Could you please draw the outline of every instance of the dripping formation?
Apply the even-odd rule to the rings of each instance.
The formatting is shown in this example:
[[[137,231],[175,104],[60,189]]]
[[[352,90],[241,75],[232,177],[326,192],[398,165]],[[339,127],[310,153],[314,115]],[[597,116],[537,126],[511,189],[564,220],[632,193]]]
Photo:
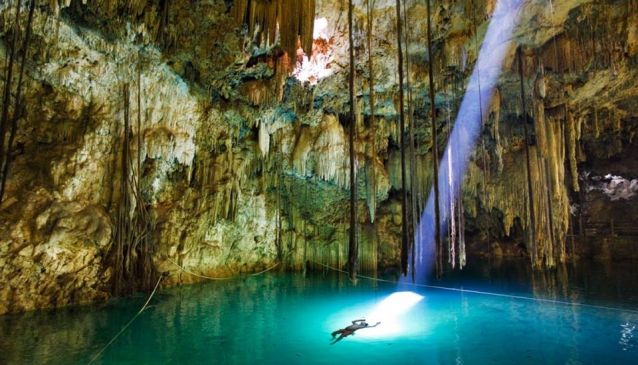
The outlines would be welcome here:
[[[275,45],[278,41],[282,48],[289,58],[297,59],[299,47],[309,58],[312,52],[314,23],[315,19],[315,0],[301,0],[297,1],[281,0],[235,0],[233,7],[233,13],[238,24],[245,24],[250,38],[258,45],[265,47]]]
[[[51,281],[68,273],[29,272],[28,260],[41,260],[43,250],[57,250],[64,236],[60,267],[94,257],[87,266],[94,280],[83,288],[67,289],[61,297],[102,296],[101,282],[108,282],[109,292],[124,295],[136,290],[150,290],[160,272],[167,275],[164,285],[194,282],[197,277],[179,274],[172,262],[201,276],[220,277],[260,271],[277,263],[280,270],[324,270],[312,262],[348,270],[353,279],[360,273],[400,273],[415,282],[467,266],[469,255],[496,257],[519,256],[528,258],[535,271],[555,268],[593,247],[611,257],[631,225],[617,216],[604,219],[603,203],[631,205],[634,192],[632,171],[600,170],[605,161],[623,160],[634,151],[631,77],[637,46],[619,37],[606,16],[635,10],[634,3],[575,4],[527,1],[498,68],[479,59],[491,26],[511,25],[497,16],[498,4],[515,2],[444,1],[340,2],[258,0],[198,2],[181,1],[23,2],[2,4],[3,79],[0,118],[0,232],[12,244],[6,244],[7,269],[18,279]],[[312,52],[315,17],[330,25],[330,75],[313,83],[290,77],[295,62]],[[525,37],[537,20],[552,25],[539,30],[537,39]],[[475,115],[478,128],[463,136],[467,114]],[[623,194],[608,196],[602,188],[622,183]],[[42,294],[32,306],[54,305]],[[80,216],[92,221],[81,227],[74,225]],[[488,79],[496,68],[500,73],[493,82]],[[46,154],[33,152],[42,146],[51,151]],[[145,58],[134,72],[135,58]],[[618,21],[618,29],[630,26]]]
[[[20,17],[21,3],[17,0],[15,5],[16,13],[13,31],[13,37],[10,45],[8,61],[4,79],[5,80],[0,118],[0,205],[4,197],[7,178],[11,164],[13,147],[18,128],[18,124],[23,108],[22,101],[23,81],[26,61],[29,49],[31,36],[31,31],[35,6],[35,0],[29,1],[29,10],[25,33],[23,36],[23,43],[21,47],[21,56],[14,106],[10,117],[10,109],[14,65],[14,61],[18,50],[17,47],[18,38],[20,31],[19,21]],[[9,133],[6,149],[4,146],[7,130]]]

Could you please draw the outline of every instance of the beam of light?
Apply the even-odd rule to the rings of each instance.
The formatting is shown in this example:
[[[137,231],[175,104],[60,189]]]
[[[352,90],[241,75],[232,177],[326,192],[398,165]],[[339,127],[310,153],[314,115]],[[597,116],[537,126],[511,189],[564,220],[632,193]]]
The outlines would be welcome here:
[[[410,332],[410,328],[411,322],[407,315],[412,308],[425,297],[410,291],[394,292],[384,299],[375,306],[365,319],[371,325],[381,322],[377,327],[364,329],[360,330],[356,332],[357,337],[368,338],[388,337],[390,336],[403,335]]]
[[[476,145],[481,130],[483,117],[480,113],[488,111],[496,84],[502,71],[504,61],[512,43],[512,33],[519,19],[523,0],[498,0],[494,13],[479,52],[478,60],[471,76],[444,153],[440,163],[438,179],[440,191],[440,212],[441,232],[444,232],[445,224],[450,215],[449,204],[450,199],[458,196],[468,165],[469,159]],[[435,252],[434,227],[434,198],[431,190],[415,235],[415,266],[417,277],[417,282],[424,282],[431,270]],[[451,171],[452,184],[447,180]],[[450,157],[451,163],[445,163]]]

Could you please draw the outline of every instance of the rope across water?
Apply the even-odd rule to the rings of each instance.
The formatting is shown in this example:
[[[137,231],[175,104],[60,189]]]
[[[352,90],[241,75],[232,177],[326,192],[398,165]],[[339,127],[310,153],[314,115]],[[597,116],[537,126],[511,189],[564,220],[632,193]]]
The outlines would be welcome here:
[[[398,285],[406,285],[425,288],[457,292],[484,295],[514,299],[555,304],[569,306],[590,308],[638,314],[638,310],[621,308],[582,303],[542,298],[536,298],[518,295],[514,295],[497,293],[475,290],[468,289],[447,287],[434,285],[421,284],[408,282],[403,283],[391,280],[383,279],[357,274],[356,276],[359,278]],[[348,274],[348,272],[344,270],[313,261],[313,263],[340,273]]]
[[[407,283],[401,283],[392,280],[382,279],[364,275],[356,274],[358,278],[397,285],[401,284],[410,286],[441,290],[483,295],[513,299],[523,300],[569,306],[591,308],[596,309],[638,314],[638,310],[613,307],[565,301],[506,294],[497,293],[459,288],[455,288],[433,285],[422,284],[406,282]],[[164,276],[160,276],[153,290],[142,307],[102,349],[89,361],[89,365],[95,362],[100,356],[135,320],[145,310],[156,292],[163,277]],[[209,280],[227,280],[239,278],[239,276],[233,276],[221,278],[202,275],[192,272],[184,268],[169,258],[168,260],[186,273]],[[314,261],[309,261],[315,264],[340,273],[350,274],[346,271],[338,268]],[[277,263],[266,269],[256,273],[248,274],[248,276],[257,276],[272,270],[280,264]]]
[[[153,290],[142,307],[110,341],[89,361],[89,365],[95,362],[106,349],[131,325],[144,310],[148,308],[148,305],[158,288],[163,276],[160,276]],[[194,276],[205,279],[218,281],[221,280],[229,280],[238,278],[241,276],[219,277],[211,277],[195,273],[186,269],[169,258],[168,261],[175,265],[183,271]],[[257,273],[248,274],[248,276],[257,276],[272,270],[279,265],[279,261],[273,265]]]
[[[216,281],[220,281],[236,279],[242,276],[240,275],[234,275],[226,277],[212,277],[196,273],[189,270],[180,265],[172,259],[168,258],[167,260],[184,272],[197,277],[210,280]],[[278,266],[281,262],[278,262],[273,265],[257,273],[247,274],[247,276],[257,276],[272,270]]]
[[[132,318],[101,350],[90,360],[88,364],[93,364],[105,350],[130,326],[134,321],[147,307],[158,288],[163,276],[160,276],[153,290],[144,304],[141,308]]]

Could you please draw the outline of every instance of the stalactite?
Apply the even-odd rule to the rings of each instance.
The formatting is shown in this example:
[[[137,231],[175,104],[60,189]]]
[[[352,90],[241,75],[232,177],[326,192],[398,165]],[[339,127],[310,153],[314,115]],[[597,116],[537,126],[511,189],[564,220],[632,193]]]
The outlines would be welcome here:
[[[308,262],[307,257],[307,251],[308,241],[307,237],[308,235],[306,230],[307,226],[305,220],[302,221],[303,245],[303,276],[305,277],[307,273],[307,266]],[[306,187],[306,200],[307,198],[307,185]]]
[[[23,38],[21,61],[18,76],[18,81],[12,117],[10,119],[10,126],[11,128],[4,158],[1,158],[3,155],[1,146],[0,150],[0,204],[2,202],[5,190],[6,183],[12,159],[12,154],[13,146],[18,127],[18,121],[21,116],[23,108],[22,101],[23,77],[24,77],[25,65],[29,49],[32,30],[32,25],[35,6],[35,0],[31,0],[29,6],[29,10],[24,39]],[[0,133],[0,138],[4,140],[4,133]]]
[[[237,23],[248,25],[248,31],[251,36],[257,32],[259,44],[274,44],[276,39],[280,40],[281,47],[293,60],[297,55],[297,50],[300,46],[309,58],[312,52],[315,7],[315,0],[300,0],[296,1],[284,0],[235,0],[233,11]]]
[[[401,5],[401,0],[396,0],[397,34],[398,67],[399,77],[399,94],[400,142],[401,164],[401,176],[402,198],[401,202],[402,214],[401,213],[402,229],[401,260],[401,270],[404,275],[407,275],[408,263],[409,239],[408,216],[407,180],[406,173],[405,148],[406,143],[405,138],[405,122],[404,99],[403,65],[402,36]]]
[[[533,147],[532,170],[533,189],[537,192],[537,200],[532,206],[537,220],[533,228],[536,234],[536,246],[538,254],[536,266],[542,265],[547,268],[552,268],[566,260],[566,235],[569,229],[570,223],[569,199],[567,193],[565,184],[571,182],[567,177],[567,170],[572,168],[568,165],[572,138],[569,120],[565,106],[554,107],[546,110],[545,103],[546,93],[544,89],[544,71],[541,66],[543,62],[539,59],[536,66],[536,78],[533,89],[532,108],[535,132],[535,143]]]
[[[367,180],[369,190],[367,194],[370,219],[374,227],[376,209],[376,197],[377,193],[376,176],[375,164],[377,156],[376,145],[376,124],[375,111],[376,97],[374,87],[375,83],[374,78],[374,73],[372,51],[373,18],[374,0],[367,0],[367,37],[368,59],[369,85],[369,97],[370,113],[369,120],[370,126],[369,137],[371,149],[371,156],[368,162],[370,176]]]
[[[577,144],[579,137],[577,134],[576,122],[566,103],[564,106],[564,112],[566,120],[566,126],[568,138],[567,144],[569,153],[568,158],[570,170],[572,189],[576,192],[580,192],[580,186],[578,178]],[[597,124],[598,117],[598,113],[596,109],[594,112],[595,116],[594,117]]]
[[[548,238],[547,243],[549,247],[547,257],[551,260],[548,265],[550,267],[555,267],[555,258],[561,260],[561,255],[556,253],[556,241],[554,237],[554,223],[552,203],[552,182],[548,165],[547,158],[540,159],[542,170],[541,172],[544,177],[546,205],[546,226],[548,234]]]
[[[349,49],[349,69],[350,123],[349,137],[350,187],[350,221],[349,244],[349,250],[348,269],[351,280],[356,280],[358,259],[357,226],[356,227],[357,220],[356,201],[357,197],[356,186],[355,144],[356,123],[355,110],[355,75],[354,54],[353,7],[352,0],[349,0],[348,21]]]
[[[433,179],[434,209],[434,231],[436,252],[437,276],[442,275],[442,247],[440,231],[440,210],[439,197],[438,174],[438,138],[436,124],[436,112],[433,68],[432,35],[432,21],[431,0],[427,0],[427,29],[428,62],[429,84],[430,112],[431,118],[432,158]]]
[[[279,150],[277,153],[277,158],[275,161],[275,182],[276,196],[276,200],[277,228],[276,246],[277,252],[277,259],[279,263],[284,264],[283,259],[283,252],[282,221],[282,182],[283,178],[282,173],[282,163],[283,159],[282,154]],[[282,270],[284,269],[283,264],[282,266]]]
[[[266,121],[262,119],[259,123],[258,138],[258,145],[260,149],[261,153],[264,158],[268,156],[269,151],[270,147],[270,135],[267,130]]]
[[[411,69],[409,51],[409,34],[411,29],[407,10],[407,4],[404,3],[403,11],[404,23],[406,27],[404,34],[404,39],[406,47],[406,85],[408,97],[407,99],[409,140],[410,164],[410,198],[411,210],[410,214],[411,220],[411,232],[417,232],[418,220],[419,218],[417,210],[417,198],[420,187],[417,183],[417,175],[415,141],[414,112],[410,79]],[[415,261],[416,259],[414,238],[410,242],[410,256],[411,258],[410,267],[415,268]],[[416,270],[412,269],[412,280],[415,281]]]
[[[463,202],[463,195],[462,191],[455,198],[456,200],[455,205],[457,212],[455,213],[457,221],[456,225],[457,227],[457,238],[456,238],[458,246],[457,255],[458,268],[462,270],[466,265],[465,227],[465,212]],[[461,90],[463,86],[463,81],[459,74],[455,72],[454,77],[453,91],[452,100],[456,102],[452,110],[458,110],[460,103],[460,97],[457,90]],[[486,198],[486,186],[484,186],[483,193],[484,193],[483,197]],[[483,172],[483,184],[486,184],[485,176],[485,172]],[[488,246],[489,244],[489,225],[488,227]],[[489,172],[489,162],[487,165],[487,169]],[[481,111],[483,105],[479,104]],[[480,79],[479,81],[479,90],[480,88]],[[497,131],[494,133],[498,133],[498,129]],[[450,171],[454,171],[451,168]]]
[[[160,0],[159,4],[160,10],[159,18],[160,18],[156,39],[162,48],[166,49],[170,47],[169,38],[169,14],[170,0]]]
[[[517,50],[518,69],[520,81],[521,100],[523,121],[525,153],[526,159],[527,183],[527,187],[528,201],[527,205],[528,209],[528,214],[530,219],[529,228],[530,234],[528,246],[531,252],[531,261],[534,266],[538,265],[536,246],[536,237],[535,230],[536,222],[534,210],[534,195],[532,185],[532,176],[530,156],[529,145],[530,144],[527,125],[528,118],[526,109],[525,92],[524,85],[522,51],[520,46]]]
[[[465,232],[465,224],[463,200],[462,193],[458,198],[458,204],[457,202],[458,211],[457,215],[458,219],[458,258],[459,268],[462,269],[466,266],[466,255]]]
[[[345,131],[336,116],[324,113],[318,134],[306,128],[301,128],[297,140],[293,154],[293,165],[295,169],[305,176],[311,175],[311,171],[307,171],[307,162],[314,157],[316,159],[315,170],[315,175],[325,181],[332,181],[339,186],[344,188],[348,188],[350,184],[348,167],[349,159],[343,159],[344,154],[348,154],[347,147],[348,142]],[[317,154],[312,152],[317,150]]]
[[[455,268],[456,264],[456,250],[455,250],[457,242],[457,220],[456,216],[457,212],[456,203],[457,197],[452,194],[454,181],[453,170],[453,152],[450,148],[447,159],[448,177],[448,190],[449,188],[448,198],[449,220],[448,255],[448,261],[453,269]],[[448,136],[451,136],[452,128],[450,104],[448,95],[446,98],[446,120]],[[446,94],[450,91],[446,90]]]
[[[479,52],[479,40],[478,29],[476,19],[476,8],[473,0],[470,3],[472,11],[472,24],[474,36],[475,37],[474,44],[476,59],[477,61],[475,66],[477,70],[478,90],[478,101],[479,113],[482,129],[485,128],[488,119],[484,117],[481,87],[481,72],[478,60]],[[488,201],[487,193],[488,175],[490,171],[490,167],[486,156],[488,153],[485,143],[485,138],[481,135],[481,155],[483,172],[482,175],[482,198],[484,202]],[[487,227],[485,228],[487,235],[487,251],[490,252],[491,238],[490,228],[491,220],[487,219]],[[498,129],[495,128],[494,133],[498,135]],[[498,121],[498,116],[495,120]]]
[[[9,123],[8,122],[12,88],[14,63],[17,50],[18,35],[19,33],[20,27],[19,23],[21,10],[20,1],[16,0],[15,12],[16,14],[13,29],[13,33],[9,47],[9,52],[7,64],[7,68],[5,71],[5,81],[2,100],[2,108],[0,114],[0,171],[3,171],[6,163],[10,158],[11,151],[7,150],[6,153],[4,145],[6,137],[5,137]],[[2,195],[0,195],[0,203],[2,200]]]

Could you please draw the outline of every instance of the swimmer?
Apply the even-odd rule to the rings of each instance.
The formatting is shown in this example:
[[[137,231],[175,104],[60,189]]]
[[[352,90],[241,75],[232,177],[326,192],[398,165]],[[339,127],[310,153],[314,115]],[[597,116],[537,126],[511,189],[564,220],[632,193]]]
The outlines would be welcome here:
[[[337,342],[350,335],[354,335],[354,331],[364,328],[370,328],[378,326],[382,322],[378,322],[374,325],[369,325],[364,318],[352,321],[352,324],[343,329],[340,329],[333,332],[332,333],[333,342],[330,344],[334,344]],[[335,335],[339,334],[339,337],[335,339]]]

